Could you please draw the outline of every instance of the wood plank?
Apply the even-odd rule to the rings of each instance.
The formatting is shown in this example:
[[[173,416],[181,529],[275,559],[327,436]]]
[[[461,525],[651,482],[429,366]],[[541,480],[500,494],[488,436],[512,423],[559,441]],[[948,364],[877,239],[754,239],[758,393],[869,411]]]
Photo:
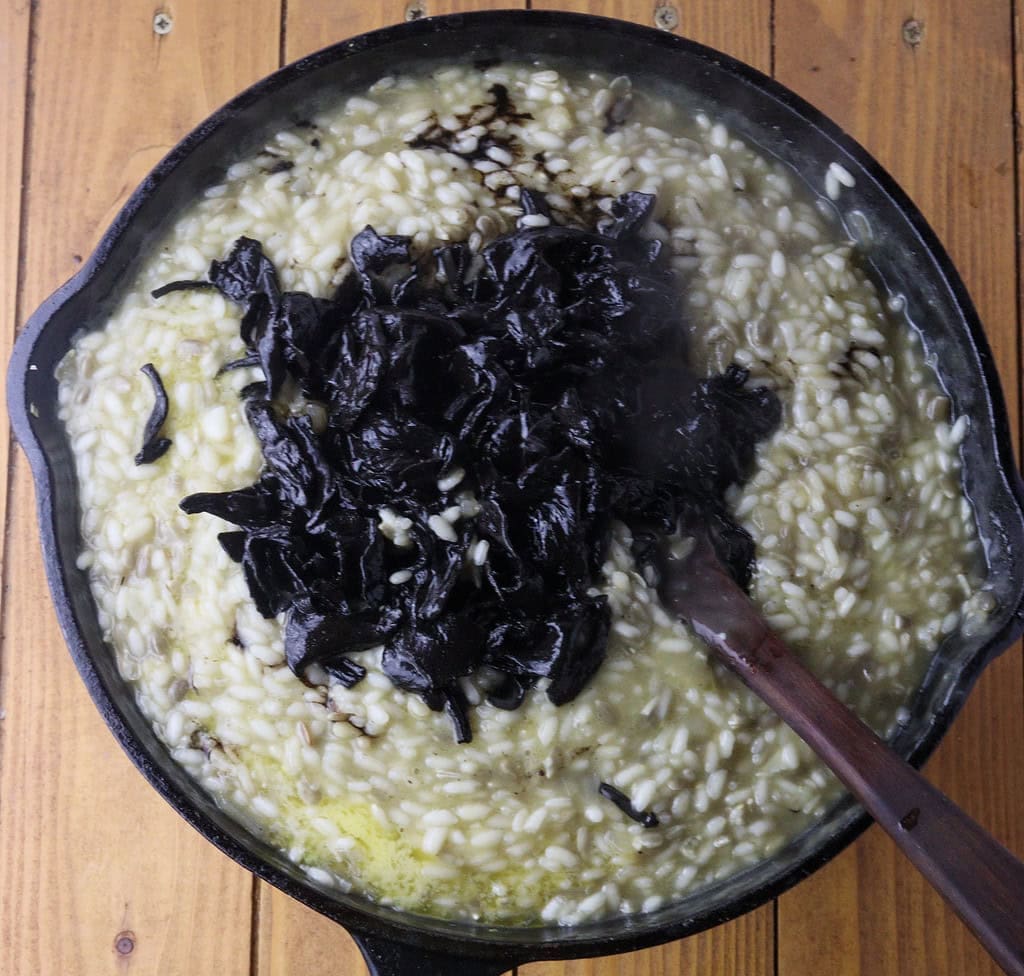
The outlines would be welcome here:
[[[30,6],[28,0],[23,2],[6,4],[0,12],[0,118],[5,120],[6,138],[0,141],[0,224],[5,230],[0,237],[0,349],[9,350],[12,344],[19,312],[17,305],[18,257],[20,242],[23,152],[25,132],[25,114],[29,69]],[[8,472],[11,439],[6,432],[0,439],[0,471]],[[6,474],[0,489],[0,526],[5,525],[8,499],[8,480]],[[6,403],[6,369],[0,376],[0,403]],[[0,575],[4,567],[5,539],[0,534]]]
[[[1024,117],[1024,2],[1020,0],[1011,0],[1014,39],[1013,47],[1014,95],[1015,99],[1012,122],[1015,156],[1016,200],[1017,204],[1016,243],[1018,333],[1021,337],[1019,367],[1017,374],[1019,403],[1021,413],[1020,456],[1024,456],[1024,269],[1021,262],[1024,257],[1024,127],[1021,122]]]
[[[345,930],[320,914],[295,901],[277,889],[258,880],[258,910],[254,920],[256,940],[256,956],[252,970],[254,976],[287,976],[315,973],[322,960],[330,958],[332,971],[354,976],[366,970],[361,953]]]
[[[683,941],[644,951],[596,960],[537,964],[521,968],[522,976],[606,976],[626,972],[634,976],[656,976],[663,973],[699,973],[703,976],[748,976],[774,973],[774,929],[773,908],[769,905],[740,919]],[[770,3],[760,0],[754,4],[741,0],[725,0],[719,3],[658,3],[657,8],[671,8],[671,18],[677,22],[674,32],[732,55],[768,73],[771,63]],[[655,26],[656,4],[638,0],[533,0],[532,8],[587,12]]]
[[[739,59],[768,74],[771,67],[771,4],[766,0],[722,0],[718,2],[689,3],[682,0],[532,0],[531,9],[560,10],[619,18],[648,26],[675,23],[672,32],[709,46]]]
[[[340,3],[327,5],[311,0],[287,0],[285,26],[285,61],[290,62],[329,45],[359,34],[408,19],[492,9],[525,8],[525,0],[369,0],[357,3]]]
[[[364,972],[366,968],[358,948],[345,931],[269,885],[259,882],[256,976],[298,976],[315,971],[327,957],[337,971],[354,974]],[[288,0],[286,11],[284,55],[286,61],[291,61],[353,35],[405,20],[410,0],[379,0],[375,3],[322,5],[315,0]],[[428,15],[506,8],[523,5],[505,0],[420,0],[416,5]]]
[[[669,976],[673,974],[693,974],[697,976],[771,976],[774,972],[773,948],[774,942],[774,923],[772,906],[768,905],[735,921],[689,938],[646,950],[589,960],[538,963],[519,967],[518,976]]]
[[[879,158],[917,202],[950,251],[975,300],[993,346],[1014,421],[1018,410],[1018,338],[1015,286],[1010,10],[1007,0],[964,5],[951,0],[934,0],[911,7],[894,7],[883,0],[819,2],[815,0],[778,0],[776,7],[776,77],[827,112]],[[779,976],[798,976],[810,972],[896,976],[999,973],[993,963],[876,827],[852,849],[779,901]],[[1024,689],[1021,678],[1021,653],[1018,647],[989,669],[927,770],[928,776],[1013,850],[1024,851],[1024,763],[1018,746],[1024,737]]]
[[[0,764],[0,935],[5,971],[24,976],[35,973],[96,974],[117,971],[168,976],[210,972],[249,974],[251,878],[185,825],[131,767],[103,725],[72,666],[49,605],[35,525],[33,492],[23,456],[14,455],[5,581],[18,580],[4,604],[2,658],[4,723]],[[30,310],[77,266],[138,180],[187,130],[237,90],[276,66],[279,0],[240,0],[213,5],[194,0],[174,3],[172,32],[161,37],[153,31],[154,7],[151,3],[98,0],[83,17],[63,3],[36,6],[36,51],[27,178],[24,271],[20,308]]]

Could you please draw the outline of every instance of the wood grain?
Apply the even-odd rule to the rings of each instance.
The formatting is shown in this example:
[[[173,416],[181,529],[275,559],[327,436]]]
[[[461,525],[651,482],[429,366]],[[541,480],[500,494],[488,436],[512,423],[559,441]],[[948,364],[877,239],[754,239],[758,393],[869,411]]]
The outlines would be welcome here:
[[[1016,221],[1016,246],[1018,335],[1020,343],[1017,377],[1018,383],[1019,408],[1021,412],[1020,457],[1024,457],[1024,267],[1022,263],[1024,259],[1024,126],[1021,121],[1024,117],[1024,2],[1020,0],[1011,0],[1014,39],[1013,48],[1014,98],[1012,125],[1015,155]]]
[[[771,906],[766,906],[739,919],[687,939],[646,950],[595,959],[538,963],[520,967],[518,973],[522,976],[676,976],[771,976],[775,973],[773,956],[774,926]]]
[[[741,60],[767,73],[771,65],[771,0],[722,0],[718,2],[691,3],[680,0],[532,0],[531,9],[559,10],[613,17],[652,27],[664,22],[665,12],[657,13],[662,7],[675,26],[672,32],[707,45]]]
[[[249,973],[251,878],[185,825],[133,769],[101,721],[72,666],[52,613],[39,553],[32,488],[23,455],[13,456],[5,581],[18,580],[4,604],[2,658],[4,723],[0,760],[0,933],[4,972],[18,975],[124,973],[176,976],[206,971],[238,976]],[[213,5],[193,0],[173,4],[173,32],[161,38],[153,33],[154,6],[148,3],[104,0],[90,4],[87,17],[62,3],[37,6],[30,149],[28,157],[21,308],[28,311],[73,271],[136,183],[170,146],[223,100],[277,64],[278,0]]]
[[[0,10],[0,119],[5,119],[6,137],[0,141],[0,341],[4,350],[11,348],[16,328],[17,314],[18,252],[21,228],[22,169],[25,133],[25,112],[29,73],[29,45],[30,9],[28,0],[20,3],[9,3]],[[10,457],[10,438],[6,431],[0,438],[0,470],[7,473]],[[5,525],[8,499],[8,480],[5,474],[0,490],[0,526]],[[0,376],[0,404],[6,404],[6,372]],[[6,538],[6,532],[0,538],[0,574],[3,570]]]
[[[285,21],[285,61],[291,61],[317,50],[355,35],[409,19],[412,14],[415,18],[473,11],[518,8],[526,7],[524,0],[367,0],[363,2],[325,5],[315,0],[288,0]]]
[[[777,77],[829,114],[877,156],[917,202],[950,251],[978,307],[1002,374],[1012,417],[1018,410],[1018,361],[1009,5],[1003,2],[964,4],[936,0],[904,8],[873,0],[866,3],[777,0],[775,59]],[[876,827],[850,851],[779,901],[779,976],[798,976],[810,972],[904,976],[1000,972]],[[1000,659],[979,684],[926,774],[1018,855],[1024,850],[1024,761],[1019,748],[1024,727],[1020,648]]]

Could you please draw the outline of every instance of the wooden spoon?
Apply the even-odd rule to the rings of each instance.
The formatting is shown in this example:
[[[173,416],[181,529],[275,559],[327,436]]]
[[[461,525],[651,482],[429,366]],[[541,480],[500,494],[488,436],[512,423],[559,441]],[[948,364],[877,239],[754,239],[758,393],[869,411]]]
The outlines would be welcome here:
[[[722,566],[703,532],[698,532],[691,552],[676,557],[666,543],[658,555],[659,592],[664,605],[683,619],[749,687],[783,718],[831,769],[946,900],[1003,969],[1013,976],[1024,976],[1024,865],[895,753],[828,690],[796,658]]]

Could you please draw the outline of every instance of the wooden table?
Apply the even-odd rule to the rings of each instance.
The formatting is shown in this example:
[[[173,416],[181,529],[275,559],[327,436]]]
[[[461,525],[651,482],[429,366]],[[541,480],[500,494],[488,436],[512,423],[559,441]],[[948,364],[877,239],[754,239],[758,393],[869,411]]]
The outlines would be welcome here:
[[[65,652],[43,577],[30,479],[24,457],[4,439],[0,451],[9,473],[0,496],[3,550],[0,758],[0,971],[9,976],[71,976],[109,973],[310,976],[365,973],[359,954],[345,932],[241,870],[188,827],[137,774],[101,722]],[[284,63],[339,39],[407,17],[514,4],[481,0],[172,0],[159,9],[152,0],[3,0],[0,7],[0,320],[6,345],[36,304],[74,272],[138,181],[194,125],[240,89]],[[1001,371],[1015,430],[1020,400],[1019,230],[1024,214],[1019,121],[1024,35],[1015,2],[1004,0],[656,0],[534,0],[533,6],[583,10],[659,25],[723,50],[777,77],[828,113],[873,152],[916,200],[951,252],[981,312]],[[875,827],[846,853],[773,904],[692,939],[626,957],[522,966],[522,976],[691,973],[703,976],[975,976],[999,971]],[[1019,646],[989,669],[926,772],[1019,856],[1024,849],[1024,678]]]

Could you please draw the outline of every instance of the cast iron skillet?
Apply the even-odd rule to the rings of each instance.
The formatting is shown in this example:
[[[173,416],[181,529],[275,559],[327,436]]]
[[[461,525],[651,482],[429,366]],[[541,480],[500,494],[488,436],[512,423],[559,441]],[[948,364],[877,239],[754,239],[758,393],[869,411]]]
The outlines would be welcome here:
[[[955,633],[938,651],[893,746],[918,766],[946,731],[981,669],[1024,630],[1024,490],[1014,463],[1005,409],[994,364],[974,308],[946,253],[914,205],[871,157],[818,111],[764,75],[724,55],[672,35],[603,18],[547,12],[507,11],[436,18],[390,27],[338,44],[278,71],[238,96],[188,135],[139,186],[82,269],[38,308],[16,343],[9,374],[9,407],[14,429],[33,470],[46,569],[61,625],[81,676],[111,729],[148,780],[202,834],[249,870],[352,931],[374,972],[496,974],[528,960],[611,954],[673,940],[735,917],[775,897],[830,859],[867,827],[867,817],[847,798],[773,858],[656,912],[566,928],[508,928],[449,922],[399,912],[312,884],[294,865],[231,820],[174,764],[137,709],[102,639],[85,574],[74,566],[79,544],[77,489],[70,451],[57,416],[54,369],[81,328],[99,328],[140,256],[166,226],[166,215],[178,212],[234,158],[256,147],[282,124],[298,121],[320,101],[365,87],[384,73],[421,70],[432,61],[575,56],[577,64],[615,74],[630,73],[636,84],[705,101],[738,134],[784,160],[817,192],[830,162],[838,161],[856,177],[856,190],[843,192],[838,212],[889,293],[904,296],[909,322],[920,331],[957,413],[971,417],[971,432],[962,449],[966,489],[972,498],[989,565],[989,586],[999,605],[984,632],[970,637]]]

